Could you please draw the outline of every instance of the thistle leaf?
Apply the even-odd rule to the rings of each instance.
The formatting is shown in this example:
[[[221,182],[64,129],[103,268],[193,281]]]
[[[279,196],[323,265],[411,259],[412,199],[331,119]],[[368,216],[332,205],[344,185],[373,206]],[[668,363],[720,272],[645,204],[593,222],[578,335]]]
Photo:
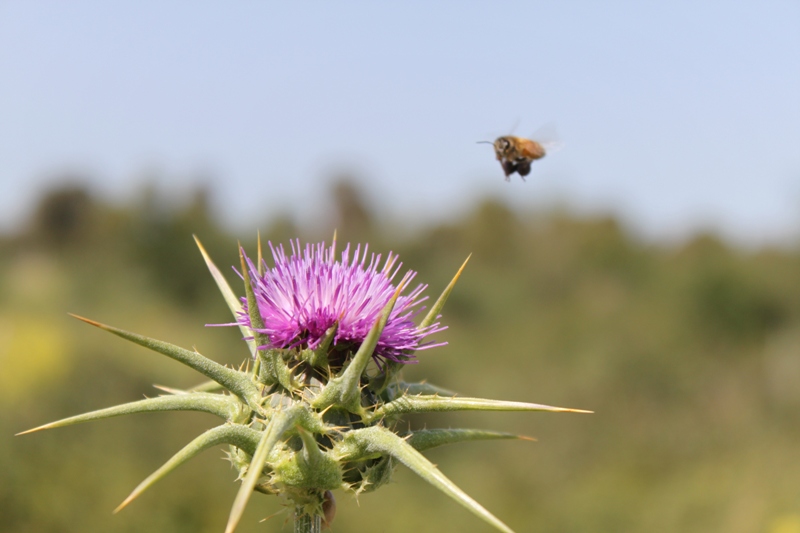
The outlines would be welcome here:
[[[321,450],[314,435],[304,429],[299,424],[294,427],[302,442],[302,448],[295,453],[289,454],[285,458],[276,460],[272,465],[274,473],[271,483],[282,483],[295,488],[306,488],[314,492],[322,490],[334,490],[342,486],[342,468],[335,458]],[[312,503],[309,512],[316,515],[319,511],[318,506]],[[294,503],[299,503],[296,499]]]
[[[302,453],[308,464],[312,466],[316,463],[322,462],[325,457],[325,455],[320,449],[314,436],[297,424],[296,429],[303,443]]]
[[[424,395],[407,395],[386,403],[376,409],[364,419],[366,423],[388,416],[396,416],[408,413],[416,413],[458,411],[537,411],[558,412],[591,413],[591,411],[550,406],[546,405],[530,403],[473,398],[428,396]]]
[[[212,381],[207,381],[190,388],[187,392],[214,392],[224,389],[218,382],[211,380]]]
[[[239,300],[220,271],[213,262],[197,236],[193,235],[197,245],[209,270],[234,317],[238,321],[239,315],[244,311]],[[256,350],[256,346],[253,340],[251,339],[252,333],[248,327],[240,324],[239,327],[253,356],[255,356]]]
[[[466,429],[428,429],[414,431],[405,436],[405,440],[417,451],[421,451],[445,445],[469,441],[486,440],[509,439],[536,440],[531,438],[508,433],[484,430]]]
[[[391,398],[394,399],[405,394],[410,395],[436,395],[448,397],[452,397],[457,395],[457,393],[447,389],[425,382],[407,383],[409,382],[396,382],[387,387]]]
[[[227,424],[207,431],[195,439],[182,449],[137,486],[132,492],[114,511],[115,514],[121,510],[148,488],[181,465],[208,448],[222,444],[232,445],[251,453],[255,450],[259,436],[259,432],[241,425]]]
[[[486,522],[504,533],[513,533],[512,530],[459,488],[419,452],[403,439],[390,431],[380,426],[375,426],[349,432],[339,444],[342,451],[354,451],[360,455],[389,455],[402,463],[426,481],[453,499]],[[345,452],[343,459],[350,459]]]
[[[271,419],[263,432],[254,452],[246,475],[234,501],[226,528],[225,533],[233,533],[242,515],[252,493],[261,475],[270,453],[286,431],[293,426],[295,422],[303,413],[304,409],[299,406],[290,408],[284,411],[277,412]]]
[[[191,351],[174,345],[106,325],[74,314],[69,315],[125,339],[167,356],[190,367],[215,381],[242,399],[254,410],[258,410],[260,395],[258,388],[245,374],[226,367],[209,359],[195,351]]]
[[[471,253],[466,259],[453,278],[434,304],[426,316],[422,321],[419,326],[420,329],[430,326],[436,319],[439,315],[455,285],[472,255]]]
[[[214,380],[208,380],[188,389],[179,389],[158,384],[154,384],[153,387],[159,390],[172,394],[187,394],[193,392],[217,392],[225,390],[225,388]]]
[[[238,412],[240,404],[228,396],[206,393],[185,393],[185,394],[155,397],[98,410],[74,416],[46,424],[17,434],[22,435],[42,430],[68,426],[80,423],[136,413],[166,411],[196,411],[205,412],[216,415],[226,420],[231,420]]]

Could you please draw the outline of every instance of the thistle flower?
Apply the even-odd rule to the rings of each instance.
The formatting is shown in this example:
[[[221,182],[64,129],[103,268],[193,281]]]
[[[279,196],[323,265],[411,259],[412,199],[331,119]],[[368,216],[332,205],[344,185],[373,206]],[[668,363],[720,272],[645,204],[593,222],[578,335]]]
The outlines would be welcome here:
[[[335,242],[327,249],[322,242],[316,245],[307,244],[303,251],[298,240],[291,243],[291,256],[287,257],[282,245],[276,248],[270,243],[275,266],[270,269],[263,260],[257,267],[245,256],[248,271],[263,327],[252,327],[247,300],[243,298],[243,312],[239,313],[238,323],[266,336],[267,344],[259,347],[284,349],[299,347],[316,349],[325,338],[327,330],[337,324],[332,344],[341,352],[361,345],[396,289],[392,282],[402,265],[390,253],[380,271],[381,255],[368,255],[368,246],[356,248],[351,262],[349,244],[344,250],[339,261],[335,261]],[[414,362],[414,351],[441,345],[421,342],[422,338],[445,329],[437,323],[419,329],[412,319],[419,311],[413,309],[426,298],[420,296],[427,286],[419,284],[409,295],[399,295],[374,350],[373,359],[407,363]],[[409,270],[399,284],[406,287],[417,274]]]
[[[466,262],[417,326],[413,322],[425,285],[401,295],[416,274],[408,272],[395,287],[391,282],[401,265],[391,255],[379,271],[380,257],[357,248],[351,262],[348,246],[336,262],[334,246],[307,246],[302,253],[299,241],[292,242],[292,255],[287,258],[282,247],[272,248],[275,266],[268,268],[259,251],[255,265],[240,248],[241,275],[246,295],[240,302],[198,241],[199,248],[249,347],[253,365],[235,371],[193,351],[79,317],[83,321],[183,363],[212,380],[187,391],[160,387],[165,395],[82,414],[34,428],[24,433],[139,412],[194,410],[216,415],[223,423],[199,435],[135,488],[115,512],[120,510],[150,486],[205,449],[223,444],[229,447],[228,457],[242,481],[225,532],[233,532],[253,491],[283,496],[294,508],[296,533],[319,532],[323,521],[330,523],[336,510],[332,492],[338,489],[357,494],[377,489],[388,481],[399,462],[501,532],[513,533],[511,529],[468,496],[420,453],[428,448],[470,440],[524,438],[512,434],[470,429],[397,430],[405,414],[461,410],[587,412],[537,404],[459,397],[430,383],[404,383],[400,375],[405,362],[413,361],[415,351],[434,345],[421,343],[426,336],[444,329],[436,321]],[[371,360],[378,362],[378,369],[367,370]]]

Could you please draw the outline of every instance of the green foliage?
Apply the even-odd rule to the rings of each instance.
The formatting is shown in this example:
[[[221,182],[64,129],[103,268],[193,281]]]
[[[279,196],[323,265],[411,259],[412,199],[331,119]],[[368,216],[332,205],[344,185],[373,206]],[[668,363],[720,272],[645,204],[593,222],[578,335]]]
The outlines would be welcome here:
[[[404,371],[409,382],[425,379],[463,395],[572,405],[597,411],[590,417],[528,417],[517,414],[456,413],[415,415],[411,427],[470,426],[537,437],[538,443],[499,441],[430,450],[425,454],[467,492],[518,531],[583,532],[617,531],[764,532],[794,531],[800,509],[800,424],[800,253],[797,249],[742,251],[706,235],[679,246],[657,246],[632,239],[612,218],[579,219],[564,213],[517,213],[496,201],[488,201],[460,220],[429,228],[401,241],[373,225],[382,252],[392,248],[438,294],[470,252],[473,258],[444,309],[448,346],[421,353],[420,362]],[[226,520],[237,489],[230,468],[212,452],[199,456],[136,501],[137,509],[110,513],[139,481],[214,423],[206,413],[154,413],[44,432],[34,439],[10,435],[47,421],[139,399],[150,383],[171,383],[188,389],[199,381],[193,373],[134,347],[108,349],[108,339],[66,321],[66,311],[97,317],[175,344],[225,356],[221,362],[239,365],[244,348],[237,328],[203,328],[201,324],[226,322],[231,317],[190,239],[196,232],[220,265],[237,261],[234,240],[194,203],[152,215],[141,204],[117,208],[72,192],[91,223],[77,221],[66,236],[35,218],[24,232],[0,240],[0,403],[0,519],[5,532],[135,531],[218,532]],[[356,501],[339,496],[335,531],[435,531],[492,531],[422,482],[400,471],[399,481]],[[258,520],[281,510],[275,498],[255,498],[237,531],[280,531],[282,515],[260,525]],[[290,222],[275,220],[261,235],[265,240],[295,236]],[[29,343],[31,324],[46,333]],[[185,247],[185,256],[170,258],[173,251]],[[340,230],[339,241],[355,240]]]

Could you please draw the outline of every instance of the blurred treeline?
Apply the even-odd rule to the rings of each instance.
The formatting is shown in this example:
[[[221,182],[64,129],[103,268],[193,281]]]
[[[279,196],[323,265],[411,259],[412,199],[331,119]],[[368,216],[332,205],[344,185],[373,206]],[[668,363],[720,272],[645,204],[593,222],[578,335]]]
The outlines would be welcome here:
[[[341,242],[369,242],[375,252],[395,251],[435,298],[468,254],[474,254],[445,311],[447,346],[420,353],[420,364],[408,368],[407,379],[425,379],[467,395],[595,409],[594,415],[558,415],[538,413],[452,414],[415,419],[414,425],[491,428],[538,437],[539,442],[497,441],[437,449],[428,454],[453,480],[518,532],[800,532],[800,251],[796,249],[739,250],[708,234],[678,245],[640,242],[611,217],[580,218],[561,210],[519,213],[489,198],[460,219],[399,236],[396,221],[379,221],[357,188],[343,181],[333,187],[336,218],[323,228],[298,227],[289,217],[265,221],[260,227],[262,239],[286,243],[289,238],[329,239],[335,226]],[[161,482],[117,516],[110,513],[141,480],[215,420],[197,412],[139,415],[16,437],[12,434],[61,417],[158,394],[151,383],[188,387],[203,379],[176,363],[67,317],[72,312],[200,351],[221,362],[237,365],[247,356],[236,329],[203,327],[231,320],[190,236],[196,233],[233,284],[237,237],[252,249],[257,227],[242,235],[230,235],[210,213],[208,193],[197,190],[178,206],[151,189],[124,207],[103,202],[82,186],[65,186],[44,194],[25,228],[0,240],[0,529],[5,532],[221,532],[238,485],[220,450],[206,453]],[[340,492],[334,532],[491,531],[474,517],[400,467],[394,484],[356,500]],[[289,531],[285,513],[259,524],[259,520],[282,510],[277,499],[255,494],[239,532]]]

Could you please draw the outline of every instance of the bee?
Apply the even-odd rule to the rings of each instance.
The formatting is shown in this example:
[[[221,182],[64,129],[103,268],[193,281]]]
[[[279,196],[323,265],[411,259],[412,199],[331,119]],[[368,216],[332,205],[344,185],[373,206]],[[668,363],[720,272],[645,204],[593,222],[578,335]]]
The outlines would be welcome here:
[[[486,141],[480,141],[479,143],[493,144],[497,160],[500,161],[504,172],[506,181],[510,181],[510,175],[516,171],[525,182],[525,176],[530,173],[531,166],[531,162],[542,158],[546,155],[546,151],[545,147],[547,143],[542,143],[532,140],[520,137],[507,135],[497,138],[494,142]]]

